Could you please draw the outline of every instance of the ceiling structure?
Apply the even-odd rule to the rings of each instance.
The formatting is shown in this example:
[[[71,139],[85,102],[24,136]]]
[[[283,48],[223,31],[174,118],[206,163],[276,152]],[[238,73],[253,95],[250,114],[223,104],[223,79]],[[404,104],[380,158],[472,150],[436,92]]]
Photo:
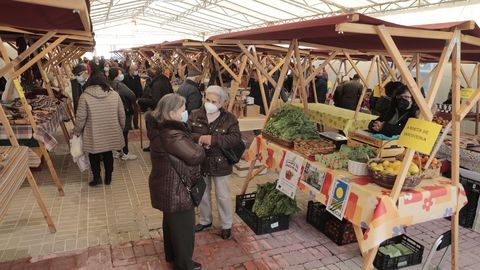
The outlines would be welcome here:
[[[382,16],[412,10],[440,8],[461,5],[480,3],[480,0],[397,0],[391,1],[377,0],[230,0],[91,0],[91,19],[95,31],[101,31],[106,29],[129,25],[141,26],[154,29],[166,33],[173,33],[187,37],[196,37],[200,39],[205,39],[212,35],[216,34],[299,21],[325,17],[345,13],[356,12],[373,16]]]

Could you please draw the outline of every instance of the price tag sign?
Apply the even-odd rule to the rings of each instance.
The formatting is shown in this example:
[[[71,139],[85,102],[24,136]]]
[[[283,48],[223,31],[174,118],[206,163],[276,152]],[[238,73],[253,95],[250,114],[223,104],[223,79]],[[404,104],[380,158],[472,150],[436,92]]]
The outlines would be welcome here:
[[[428,155],[430,154],[439,134],[441,130],[442,126],[435,123],[430,122],[413,118],[410,118],[407,123],[400,136],[398,143],[398,145],[413,149],[421,153]]]
[[[460,93],[461,97],[461,98],[468,99],[475,93],[476,89],[472,88],[463,88]]]
[[[279,177],[276,188],[280,191],[288,196],[293,199],[295,198],[295,194],[297,190],[299,180],[303,171],[304,158],[293,153],[287,152],[280,172]]]

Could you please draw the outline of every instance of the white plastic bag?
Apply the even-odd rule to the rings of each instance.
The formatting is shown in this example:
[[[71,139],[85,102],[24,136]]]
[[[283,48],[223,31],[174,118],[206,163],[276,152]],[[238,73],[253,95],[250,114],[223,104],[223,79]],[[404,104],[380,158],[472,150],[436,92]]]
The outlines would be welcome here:
[[[76,161],[77,164],[81,172],[83,172],[89,169],[90,169],[90,164],[89,159],[87,154],[82,154]]]
[[[70,141],[70,152],[74,160],[75,160],[84,155],[83,146],[83,140],[82,135],[78,136],[74,135]]]

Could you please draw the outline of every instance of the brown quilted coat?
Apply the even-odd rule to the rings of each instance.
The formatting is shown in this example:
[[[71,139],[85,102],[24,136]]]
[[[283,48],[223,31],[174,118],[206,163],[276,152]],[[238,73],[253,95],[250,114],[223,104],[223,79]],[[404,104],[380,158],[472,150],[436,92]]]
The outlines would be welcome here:
[[[147,114],[146,118],[148,139],[150,140],[150,149],[152,166],[152,170],[149,179],[149,185],[152,207],[168,213],[172,213],[192,209],[194,205],[186,188],[181,181],[181,179],[172,166],[176,168],[189,186],[193,185],[195,181],[201,177],[200,170],[200,165],[205,158],[205,153],[202,147],[194,142],[187,127],[184,123],[176,121],[165,121],[160,123],[149,114]]]
[[[206,150],[206,158],[201,167],[202,169],[202,174],[213,176],[224,176],[232,174],[233,166],[228,161],[222,153],[221,148],[229,149],[241,143],[241,134],[239,128],[239,123],[235,115],[226,111],[222,107],[220,116],[216,120],[209,124],[206,113],[205,108],[201,107],[200,109],[193,111],[189,117],[189,125],[192,131],[192,135],[196,143],[201,135],[212,135],[211,148]]]

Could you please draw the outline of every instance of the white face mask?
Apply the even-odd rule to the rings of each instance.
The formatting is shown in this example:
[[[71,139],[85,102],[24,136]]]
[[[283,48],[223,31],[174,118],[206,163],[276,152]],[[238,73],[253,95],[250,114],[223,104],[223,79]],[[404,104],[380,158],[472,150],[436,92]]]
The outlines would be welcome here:
[[[108,67],[104,67],[104,71],[107,72],[111,69]]]
[[[124,74],[120,74],[117,78],[118,81],[123,81],[124,79]]]
[[[81,75],[77,75],[76,78],[77,82],[82,85],[84,85],[86,81],[86,79]]]
[[[188,111],[184,111],[183,113],[182,111],[181,118],[181,122],[186,123],[187,123],[188,119]]]
[[[217,106],[212,103],[208,102],[205,103],[205,108],[207,113],[210,114],[217,112],[220,109]]]

